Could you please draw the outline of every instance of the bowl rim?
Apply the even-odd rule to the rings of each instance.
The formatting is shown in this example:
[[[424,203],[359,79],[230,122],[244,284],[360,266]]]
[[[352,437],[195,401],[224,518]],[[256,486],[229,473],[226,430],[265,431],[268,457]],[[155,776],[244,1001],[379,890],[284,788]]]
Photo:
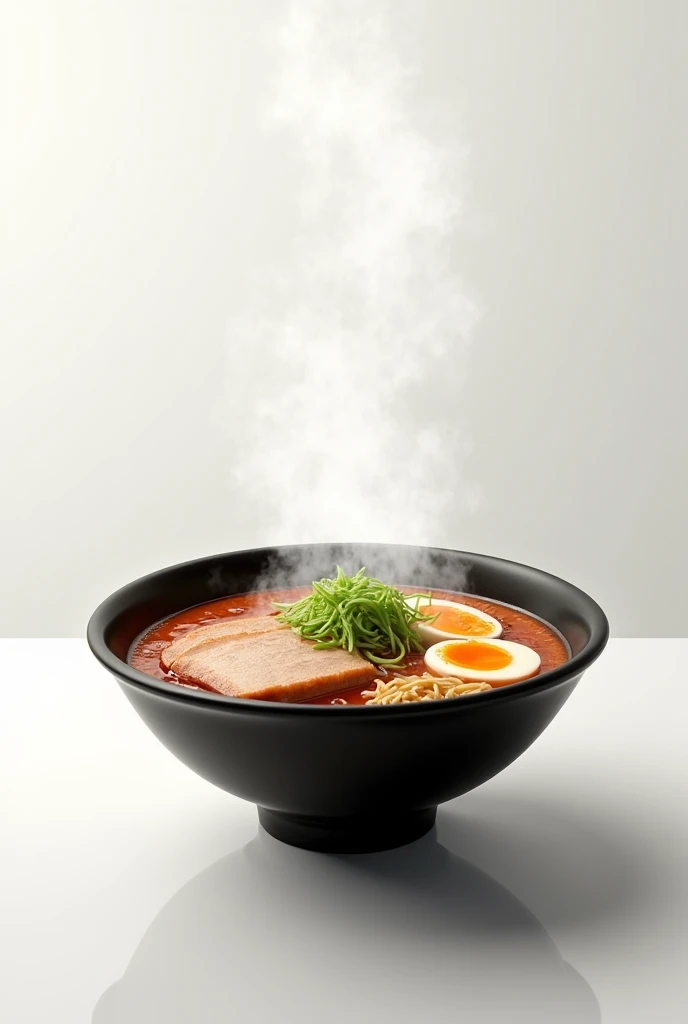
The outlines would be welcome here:
[[[583,649],[562,665],[527,680],[445,701],[411,702],[394,705],[355,705],[337,706],[269,701],[227,696],[208,691],[188,689],[143,673],[113,653],[105,642],[105,633],[112,621],[114,608],[132,591],[171,573],[205,563],[211,564],[229,557],[258,557],[279,550],[364,546],[367,542],[325,542],[316,544],[284,545],[243,549],[191,559],[153,571],[117,589],[98,605],[89,620],[86,633],[88,646],[97,660],[120,681],[160,698],[246,714],[319,715],[326,714],[344,718],[375,715],[428,715],[470,708],[487,701],[510,701],[528,693],[552,688],[583,673],[601,654],[609,638],[609,622],[600,605],[584,591],[566,580],[546,571],[514,560],[451,548],[419,545],[375,544],[375,548],[417,547],[466,559],[472,564],[512,566],[536,579],[547,579],[555,582],[584,604],[592,635]]]

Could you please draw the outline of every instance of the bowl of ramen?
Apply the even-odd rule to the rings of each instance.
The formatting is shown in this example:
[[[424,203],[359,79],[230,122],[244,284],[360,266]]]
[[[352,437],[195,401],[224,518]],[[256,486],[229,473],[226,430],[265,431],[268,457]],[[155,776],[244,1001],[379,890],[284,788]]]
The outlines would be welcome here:
[[[274,837],[292,845],[325,852],[367,852],[401,846],[431,829],[438,805],[480,786],[514,761],[543,732],[607,642],[608,622],[597,602],[572,584],[535,568],[489,556],[437,548],[359,544],[260,548],[203,558],[161,570],[125,586],[104,601],[90,619],[87,636],[92,653],[117,680],[128,700],[158,739],[185,764],[210,783],[257,805],[260,823]]]

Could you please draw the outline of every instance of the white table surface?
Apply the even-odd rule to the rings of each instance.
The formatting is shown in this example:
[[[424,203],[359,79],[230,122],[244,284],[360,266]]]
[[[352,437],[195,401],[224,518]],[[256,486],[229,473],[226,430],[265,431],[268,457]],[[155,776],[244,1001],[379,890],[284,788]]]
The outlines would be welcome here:
[[[118,688],[79,640],[2,640],[2,712],[0,731],[2,874],[0,1018],[6,1024],[213,1024],[217,1022],[487,1022],[670,1023],[688,1020],[688,825],[687,818],[688,640],[614,640],[543,736],[522,758],[490,783],[441,809],[436,832],[403,850],[363,857],[328,857],[287,848],[258,829],[255,809],[194,776],[150,735]]]

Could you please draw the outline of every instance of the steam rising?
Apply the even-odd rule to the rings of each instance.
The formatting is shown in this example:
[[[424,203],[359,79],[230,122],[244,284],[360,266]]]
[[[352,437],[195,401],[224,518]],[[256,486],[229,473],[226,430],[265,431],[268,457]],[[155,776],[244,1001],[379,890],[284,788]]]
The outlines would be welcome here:
[[[296,153],[299,164],[299,228],[290,265],[229,328],[230,389],[226,398],[234,419],[245,417],[250,426],[234,467],[238,494],[255,508],[261,543],[310,543],[335,540],[461,545],[460,518],[475,507],[477,493],[461,476],[468,445],[460,398],[467,347],[478,315],[452,263],[461,211],[462,152],[453,145],[431,138],[413,101],[414,68],[400,57],[400,46],[394,42],[395,6],[358,2],[340,4],[301,1],[293,3],[280,38],[280,60],[269,124]]]

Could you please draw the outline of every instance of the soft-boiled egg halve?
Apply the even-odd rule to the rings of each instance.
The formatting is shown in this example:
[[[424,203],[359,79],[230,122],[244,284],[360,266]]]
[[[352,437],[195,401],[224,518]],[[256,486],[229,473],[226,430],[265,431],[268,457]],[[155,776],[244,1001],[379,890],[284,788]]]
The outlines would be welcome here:
[[[437,676],[458,678],[464,681],[475,681],[486,682],[495,687],[517,682],[530,678],[538,673],[540,668],[540,656],[527,646],[515,642],[492,638],[488,640],[456,639],[443,641],[432,646],[425,652],[424,660],[429,671]]]
[[[502,635],[502,627],[498,620],[478,609],[471,606],[450,600],[436,599],[431,596],[420,594],[407,598],[407,603],[422,614],[436,617],[430,622],[416,622],[415,627],[421,639],[426,647],[447,639],[457,638],[478,639],[496,638]]]

